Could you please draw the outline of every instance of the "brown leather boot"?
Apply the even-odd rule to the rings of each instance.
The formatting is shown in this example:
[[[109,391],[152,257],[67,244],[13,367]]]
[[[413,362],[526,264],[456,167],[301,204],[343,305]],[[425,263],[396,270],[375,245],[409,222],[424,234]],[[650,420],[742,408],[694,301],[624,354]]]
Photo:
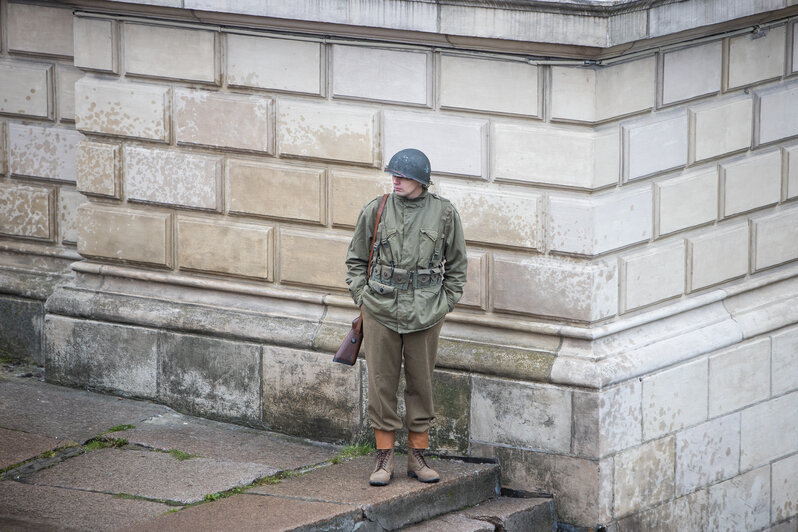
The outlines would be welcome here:
[[[369,484],[375,486],[384,486],[388,485],[393,477],[394,467],[394,452],[393,447],[389,449],[378,449],[377,454],[377,458],[375,468],[369,479]]]
[[[430,483],[438,482],[440,478],[439,474],[427,465],[424,455],[424,449],[408,448],[408,459],[407,472],[408,476],[416,478],[421,482]]]

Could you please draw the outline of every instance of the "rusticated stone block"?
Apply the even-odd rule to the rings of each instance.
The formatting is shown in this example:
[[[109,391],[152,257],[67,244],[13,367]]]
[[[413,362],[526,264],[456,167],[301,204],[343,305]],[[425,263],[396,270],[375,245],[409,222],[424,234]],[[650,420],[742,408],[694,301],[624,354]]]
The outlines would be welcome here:
[[[701,487],[736,476],[739,470],[740,436],[740,417],[738,413],[716,419],[676,433],[676,495],[680,496],[692,492]]]
[[[178,264],[181,269],[194,270],[254,278],[264,280],[272,280],[272,248],[273,230],[270,226],[236,223],[224,223],[214,220],[204,220],[178,216]]]
[[[351,237],[342,235],[314,233],[290,230],[285,229],[280,232],[280,281],[295,284],[304,284],[323,287],[342,288],[347,287],[344,280],[346,273],[344,261]]]
[[[770,396],[770,384],[771,374],[770,361],[770,338],[764,338],[756,341],[739,345],[711,356],[709,360],[709,417],[716,417],[766,399]]]
[[[74,63],[76,67],[87,70],[94,70],[111,73],[118,72],[118,58],[116,42],[117,36],[117,23],[112,20],[78,17],[74,17]]]
[[[642,440],[642,384],[637,378],[601,392],[599,405],[600,425],[600,455],[605,456],[621,450],[640,444]]]
[[[54,213],[53,189],[49,188],[18,184],[11,182],[2,182],[0,186],[0,234],[30,238],[48,240],[54,238],[52,218]]]
[[[227,85],[253,87],[276,90],[316,94],[321,94],[320,76],[322,68],[320,43],[315,42],[241,35],[227,34]]]
[[[600,396],[598,392],[576,390],[572,391],[572,425],[571,452],[578,456],[594,459],[600,458]]]
[[[331,177],[331,198],[330,202],[333,226],[354,227],[360,212],[365,204],[376,197],[391,191],[391,185],[390,176],[382,172],[374,171],[369,173],[346,170],[330,170]]]
[[[119,145],[107,144],[84,141],[79,144],[77,150],[77,187],[81,192],[118,198],[119,194],[118,176],[119,156]]]
[[[758,530],[768,525],[770,521],[770,501],[771,497],[770,478],[770,467],[766,466],[709,487],[708,530]]]
[[[798,135],[798,106],[794,104],[798,98],[798,83],[793,83],[756,93],[759,100],[759,128],[758,143],[763,144]]]
[[[752,229],[754,236],[754,258],[753,267],[755,271],[786,262],[798,259],[798,209],[782,211],[766,216],[754,219]]]
[[[45,321],[45,357],[48,381],[60,384],[95,388],[142,397],[157,398],[157,361],[158,353],[157,330],[92,321],[78,320],[49,314]]]
[[[260,393],[261,389],[260,372],[262,346],[255,344],[231,341],[208,337],[173,333],[162,331],[159,335],[158,399],[177,409],[204,416],[226,419],[242,419],[251,423],[260,423]]]
[[[704,44],[681,49],[663,54],[662,93],[662,104],[669,104],[715,93],[721,90],[722,51],[722,41],[718,40]]]
[[[227,165],[228,211],[232,213],[249,214],[314,222],[320,223],[324,220],[325,192],[324,170],[319,168],[308,168],[291,166],[264,164],[241,160],[229,160]]]
[[[624,451],[616,455],[614,462],[614,516],[621,517],[672,498],[674,491],[674,482],[675,442],[672,436],[649,442],[637,447]]]
[[[734,37],[729,40],[728,61],[728,88],[735,88],[782,76],[784,71],[785,55],[785,38],[786,28],[784,25],[768,29],[764,35],[748,33]]]
[[[766,464],[774,459],[793,453],[798,449],[798,418],[795,414],[798,410],[798,392],[794,392],[743,410],[741,414],[741,446],[740,469],[743,471]]]
[[[58,214],[57,219],[59,239],[62,243],[76,244],[78,239],[78,206],[87,200],[84,196],[75,190],[63,187],[58,190]]]
[[[689,283],[689,290],[698,290],[728,280],[745,275],[748,271],[749,257],[749,229],[748,222],[727,227],[688,239]]]
[[[9,3],[7,25],[9,50],[16,51],[69,57],[73,56],[73,33],[72,10],[68,9],[13,3]]]
[[[566,389],[484,377],[474,377],[472,386],[471,411],[471,438],[480,442],[548,450],[553,452],[570,453],[571,448],[572,414],[570,392]]]
[[[421,51],[407,51],[383,49],[363,46],[332,45],[333,58],[332,83],[333,96],[341,96],[424,105],[429,104],[428,74],[431,69],[431,58],[429,53]]]
[[[772,463],[772,491],[771,498],[772,509],[771,511],[772,521],[780,521],[796,515],[798,508],[798,453],[777,462]]]
[[[693,148],[694,160],[699,161],[750,148],[753,113],[753,105],[750,95],[737,98],[719,103],[713,103],[695,107],[690,109],[690,116],[694,129]]]
[[[794,327],[773,336],[772,345],[772,395],[776,396],[784,393],[798,389],[798,328]]]
[[[657,205],[659,236],[713,221],[717,218],[718,204],[718,172],[714,168],[708,171],[683,176],[655,184],[655,201]]]
[[[162,141],[169,140],[168,104],[170,87],[132,83],[98,81],[84,77],[75,84],[75,108],[77,129],[97,133]]]
[[[212,31],[198,30],[130,23],[125,23],[124,28],[124,37],[123,41],[126,73],[131,74],[217,83],[216,34]],[[177,49],[181,53],[174,53]]]
[[[266,152],[270,152],[272,143],[272,123],[271,98],[238,96],[200,90],[175,89],[175,129],[178,144],[194,144]]]
[[[0,298],[0,351],[12,356],[31,360],[44,365],[44,354],[42,350],[44,311],[44,303],[41,301],[12,297],[4,295]]]
[[[339,160],[371,165],[375,163],[375,111],[368,109],[317,103],[309,103],[281,100],[278,106],[278,127],[279,149],[281,154],[304,157]]]
[[[0,174],[5,174],[7,170],[7,161],[6,138],[6,127],[5,122],[0,121]]]
[[[420,149],[429,157],[431,166],[433,172],[453,174],[475,177],[486,177],[487,165],[486,146],[487,120],[481,120],[449,117],[441,118],[420,113],[408,113],[385,111],[383,115],[383,160],[386,165],[393,154],[402,149],[413,147]]]
[[[220,208],[219,191],[221,180],[221,157],[194,154],[162,149],[155,149],[132,146],[126,146],[124,152],[124,174],[128,200],[178,205],[216,211]]]
[[[80,70],[64,66],[59,64],[56,69],[56,80],[59,115],[61,121],[75,121],[75,83],[81,78],[83,74]]]
[[[643,378],[643,436],[646,441],[706,420],[708,407],[708,361],[703,359],[681,365],[647,377]]]
[[[795,146],[783,149],[783,155],[787,168],[787,198],[790,199],[798,197],[798,146]]]
[[[286,433],[305,436],[312,433],[314,438],[329,441],[350,442],[358,436],[361,422],[360,402],[361,372],[357,368],[351,368],[329,362],[330,355],[265,345],[263,356],[263,394],[262,419],[268,428]]]
[[[163,213],[147,213],[139,211],[126,211],[97,207],[87,203],[78,208],[79,226],[78,252],[85,256],[137,262],[171,267],[172,261],[171,214]]]
[[[465,286],[462,297],[457,304],[485,309],[487,296],[487,278],[486,280],[488,256],[486,252],[469,250],[468,255],[467,277],[468,281]]]
[[[617,308],[617,271],[615,263],[592,263],[495,253],[492,271],[492,286],[495,309],[536,315],[556,317],[584,321],[593,321],[616,314]]]
[[[672,244],[650,248],[642,252],[621,257],[621,288],[622,294],[621,305],[622,311],[628,311],[671,298],[680,296],[684,292],[685,278],[685,248],[683,240]]]
[[[622,125],[623,138],[623,173],[624,179],[629,180],[640,178],[682,166],[687,163],[687,141],[688,133],[686,112],[678,111],[646,118],[633,122],[629,122]]]
[[[437,190],[442,196],[452,201],[461,217],[464,233],[468,241],[536,249],[543,249],[543,216],[541,212],[543,207],[543,200],[540,195],[521,192],[492,189],[474,189],[447,184],[438,184]]]
[[[470,427],[472,379],[470,375],[440,370],[434,370],[433,375],[433,401],[435,409],[435,417],[429,428],[430,446],[437,452],[447,452],[462,456],[468,453],[470,438]]]
[[[84,139],[83,135],[73,130],[32,126],[26,126],[18,124],[9,124],[8,131],[9,167],[11,174],[38,177],[61,181],[76,182],[76,152],[78,144]]]
[[[540,113],[538,107],[538,67],[524,62],[476,58],[442,54],[440,58],[440,103],[442,107],[454,108],[537,117]]]
[[[0,113],[45,118],[52,118],[52,99],[49,92],[50,82],[52,75],[52,65],[15,61],[13,62],[0,62]]]

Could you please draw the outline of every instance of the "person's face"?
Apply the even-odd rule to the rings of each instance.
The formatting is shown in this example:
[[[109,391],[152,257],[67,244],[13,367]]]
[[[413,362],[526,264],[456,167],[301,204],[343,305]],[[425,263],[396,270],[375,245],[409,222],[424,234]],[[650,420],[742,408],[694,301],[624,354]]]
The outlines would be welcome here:
[[[392,181],[394,193],[398,196],[410,199],[416,198],[423,192],[423,185],[417,181],[407,178],[403,178],[396,176],[392,176]]]

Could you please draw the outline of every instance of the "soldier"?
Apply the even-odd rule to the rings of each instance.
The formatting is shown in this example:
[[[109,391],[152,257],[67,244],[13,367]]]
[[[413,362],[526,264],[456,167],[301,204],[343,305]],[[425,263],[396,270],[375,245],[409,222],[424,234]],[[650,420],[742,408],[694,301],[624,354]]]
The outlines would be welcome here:
[[[392,175],[393,194],[389,195],[378,228],[372,262],[368,264],[369,250],[381,196],[367,203],[360,213],[346,259],[348,286],[354,301],[361,308],[363,317],[363,346],[368,367],[369,418],[374,429],[378,452],[376,465],[369,481],[371,485],[383,486],[389,483],[393,475],[395,431],[403,427],[397,411],[397,392],[402,361],[404,366],[406,384],[405,397],[406,412],[405,421],[408,431],[408,475],[424,482],[437,482],[440,477],[425,461],[424,452],[428,447],[428,428],[433,417],[432,376],[443,319],[461,297],[466,278],[467,263],[465,241],[458,213],[450,202],[426,190],[430,184],[430,163],[425,154],[417,149],[404,149],[394,155],[384,170]],[[368,284],[365,277],[369,267]]]

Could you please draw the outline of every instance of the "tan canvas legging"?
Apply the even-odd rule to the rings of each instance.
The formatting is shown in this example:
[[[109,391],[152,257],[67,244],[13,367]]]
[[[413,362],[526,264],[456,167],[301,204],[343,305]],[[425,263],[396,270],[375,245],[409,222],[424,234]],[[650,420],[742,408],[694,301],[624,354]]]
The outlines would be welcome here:
[[[444,320],[441,320],[431,328],[413,333],[400,334],[382,325],[363,310],[363,347],[368,368],[368,387],[369,392],[368,413],[373,428],[383,431],[394,431],[402,428],[402,421],[397,412],[397,391],[399,382],[401,365],[404,358],[406,388],[405,390],[406,424],[409,431],[420,433],[426,432],[434,416],[432,389],[432,374],[435,363],[440,332]]]

